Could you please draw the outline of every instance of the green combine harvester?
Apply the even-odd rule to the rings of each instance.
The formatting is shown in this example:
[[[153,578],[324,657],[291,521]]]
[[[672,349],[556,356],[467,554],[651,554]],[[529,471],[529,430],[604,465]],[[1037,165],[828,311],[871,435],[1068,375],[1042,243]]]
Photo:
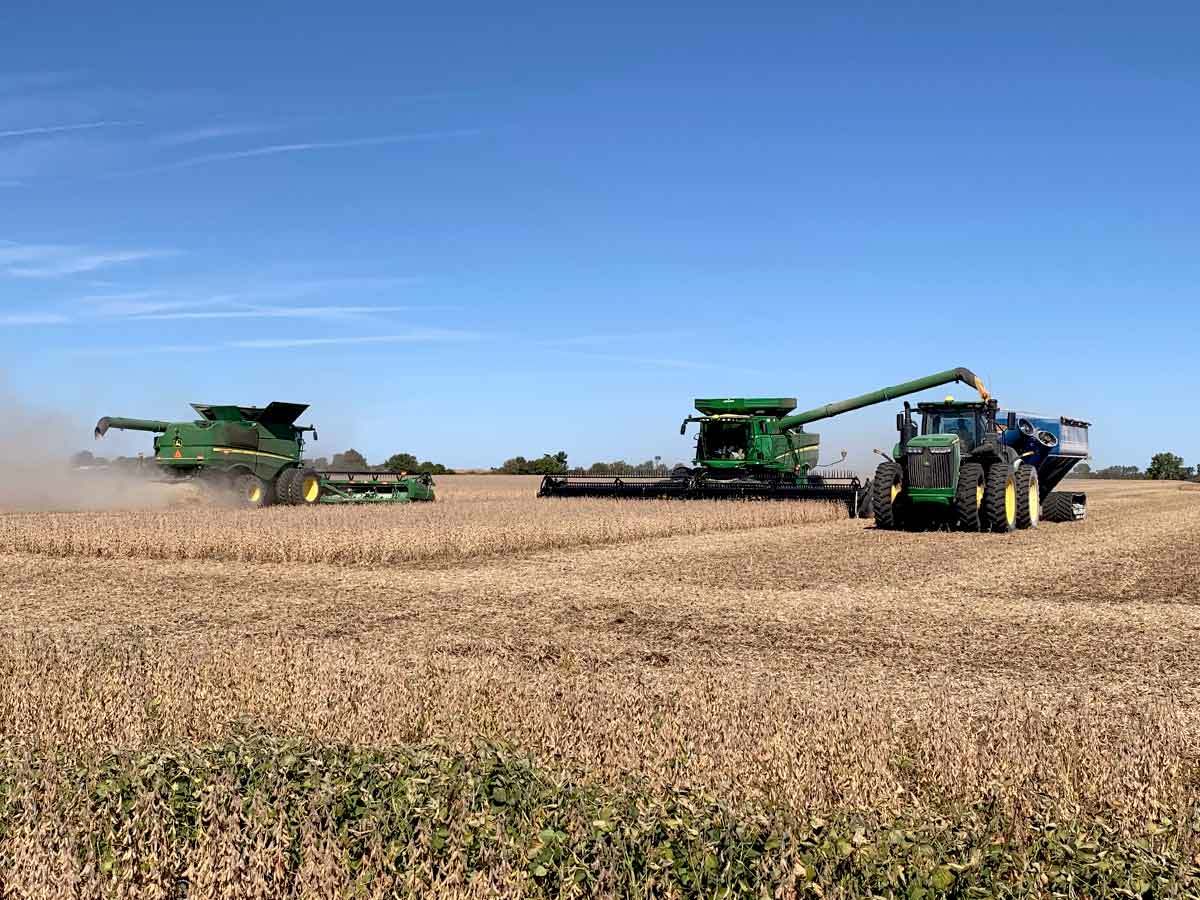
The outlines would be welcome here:
[[[316,441],[316,427],[295,424],[308,405],[274,401],[264,408],[227,405],[191,404],[201,419],[181,422],[104,417],[97,422],[94,435],[97,440],[113,429],[154,432],[154,461],[165,481],[176,481],[195,478],[205,485],[229,491],[245,506],[262,507],[277,503],[290,505],[392,503],[434,500],[433,480],[428,474],[318,470],[306,465],[302,458],[305,432],[311,432]]]
[[[949,383],[962,382],[978,390],[985,399],[989,396],[981,381],[971,370],[959,367],[795,414],[795,398],[755,398],[695,399],[695,407],[702,415],[686,417],[679,433],[684,434],[689,423],[699,424],[694,465],[677,467],[669,477],[632,475],[604,477],[576,474],[544,476],[538,496],[557,497],[789,499],[834,501],[846,504],[851,516],[869,516],[872,505],[871,483],[848,473],[822,471],[819,465],[819,434],[804,431],[804,426],[831,417]]]

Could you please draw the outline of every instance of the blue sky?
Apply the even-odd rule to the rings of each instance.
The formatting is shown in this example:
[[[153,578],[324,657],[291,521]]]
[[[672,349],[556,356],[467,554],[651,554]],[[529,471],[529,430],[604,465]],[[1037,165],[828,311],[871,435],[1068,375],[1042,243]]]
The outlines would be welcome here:
[[[79,422],[81,448],[99,414],[184,418],[188,402],[309,401],[325,454],[352,444],[374,461],[401,449],[464,467],[565,448],[574,460],[690,456],[677,426],[695,396],[795,395],[808,407],[954,365],[976,368],[1006,405],[1091,419],[1095,462],[1144,464],[1160,448],[1200,459],[1200,427],[1187,404],[1199,391],[1200,277],[1200,15],[1191,7],[1142,4],[1121,15],[1086,6],[1007,5],[979,15],[962,3],[684,6],[450,5],[415,13],[402,4],[213,4],[9,5],[0,59],[0,370],[7,391]],[[823,423],[824,444],[868,468],[871,448],[893,441],[891,405]],[[136,450],[139,436],[121,435],[105,451]]]

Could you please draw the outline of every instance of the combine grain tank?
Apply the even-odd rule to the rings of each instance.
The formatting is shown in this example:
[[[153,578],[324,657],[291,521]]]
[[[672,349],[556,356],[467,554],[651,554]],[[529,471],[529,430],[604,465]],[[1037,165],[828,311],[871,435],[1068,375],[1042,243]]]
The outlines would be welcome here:
[[[276,503],[300,505],[347,503],[391,503],[434,500],[433,479],[427,474],[342,471],[312,468],[303,462],[304,434],[310,431],[317,438],[315,427],[296,425],[296,420],[308,407],[302,404],[274,402],[263,408],[227,405],[191,404],[201,419],[176,422],[110,417],[101,418],[94,429],[97,440],[113,428],[153,432],[154,461],[165,481],[196,478],[208,485],[228,490],[245,506],[260,507]]]
[[[695,400],[695,409],[702,415],[686,417],[679,432],[683,435],[691,422],[699,425],[693,467],[679,466],[670,477],[628,476],[546,475],[538,496],[555,497],[672,498],[687,499],[788,499],[833,501],[844,503],[852,516],[870,513],[870,480],[863,484],[854,473],[823,472],[818,464],[819,434],[805,431],[804,426],[834,416],[952,382],[963,382],[988,396],[980,379],[971,370],[959,367],[795,414],[796,398],[712,398]]]

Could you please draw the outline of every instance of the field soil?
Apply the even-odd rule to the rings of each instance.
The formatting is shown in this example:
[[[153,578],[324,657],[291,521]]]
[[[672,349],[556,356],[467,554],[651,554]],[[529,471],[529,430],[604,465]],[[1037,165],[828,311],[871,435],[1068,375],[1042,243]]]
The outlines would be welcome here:
[[[1078,482],[1089,494],[1089,520],[1006,535],[884,532],[833,507],[803,505],[537,500],[535,478],[440,476],[437,504],[386,509],[271,509],[254,513],[187,505],[146,510],[0,514],[0,738],[16,783],[35,793],[34,760],[59,759],[92,773],[102,760],[152,752],[192,752],[255,735],[348,752],[434,752],[476,762],[482,745],[526,759],[548,784],[609,797],[693,798],[743,822],[797,823],[863,822],[847,839],[847,861],[892,823],[978,822],[1008,830],[979,840],[1026,846],[1052,822],[1142,848],[1149,833],[1171,868],[1195,855],[1200,704],[1200,493],[1157,482]],[[480,883],[511,893],[617,892],[617,882],[546,881],[566,863],[528,862],[553,842],[538,830],[532,857],[498,861]],[[805,883],[827,870],[807,863],[793,836],[782,869],[757,868],[738,883],[723,851],[705,850],[697,869],[715,885]],[[470,894],[473,876],[460,861],[445,872],[432,865],[420,887]],[[690,894],[673,861],[664,874],[640,876],[641,892]],[[912,870],[936,890],[968,875],[929,858]],[[29,832],[19,853],[69,854],[61,842]]]

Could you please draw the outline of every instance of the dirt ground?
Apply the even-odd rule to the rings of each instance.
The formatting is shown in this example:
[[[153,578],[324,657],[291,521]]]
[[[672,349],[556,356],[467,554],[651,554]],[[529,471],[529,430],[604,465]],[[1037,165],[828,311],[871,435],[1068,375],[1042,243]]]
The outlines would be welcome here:
[[[487,523],[503,552],[481,539],[454,553],[390,562],[255,562],[255,545],[269,559],[294,525],[297,540],[321,542],[317,510],[276,510],[258,526],[243,513],[123,513],[105,518],[103,528],[131,527],[181,549],[157,560],[143,540],[106,559],[90,539],[74,544],[64,533],[93,526],[95,513],[68,514],[41,537],[37,516],[0,516],[0,732],[29,743],[93,750],[214,737],[249,719],[278,730],[371,744],[426,740],[466,745],[476,734],[510,741],[550,764],[588,777],[703,786],[733,800],[801,808],[857,806],[908,810],[995,794],[1014,804],[1033,791],[1065,804],[1116,806],[1135,818],[1155,804],[1177,807],[1194,801],[1195,741],[1200,734],[1200,494],[1162,483],[1088,482],[1089,520],[1007,535],[882,532],[863,520],[775,521],[776,512],[726,512],[703,505],[632,511],[622,503],[536,500],[536,479],[440,477],[437,510],[399,509],[337,522],[338,541],[357,528],[364,542],[403,541],[471,520]],[[248,543],[242,558],[190,559],[197,535],[216,547]],[[608,525],[630,515],[653,522],[622,530]]]

